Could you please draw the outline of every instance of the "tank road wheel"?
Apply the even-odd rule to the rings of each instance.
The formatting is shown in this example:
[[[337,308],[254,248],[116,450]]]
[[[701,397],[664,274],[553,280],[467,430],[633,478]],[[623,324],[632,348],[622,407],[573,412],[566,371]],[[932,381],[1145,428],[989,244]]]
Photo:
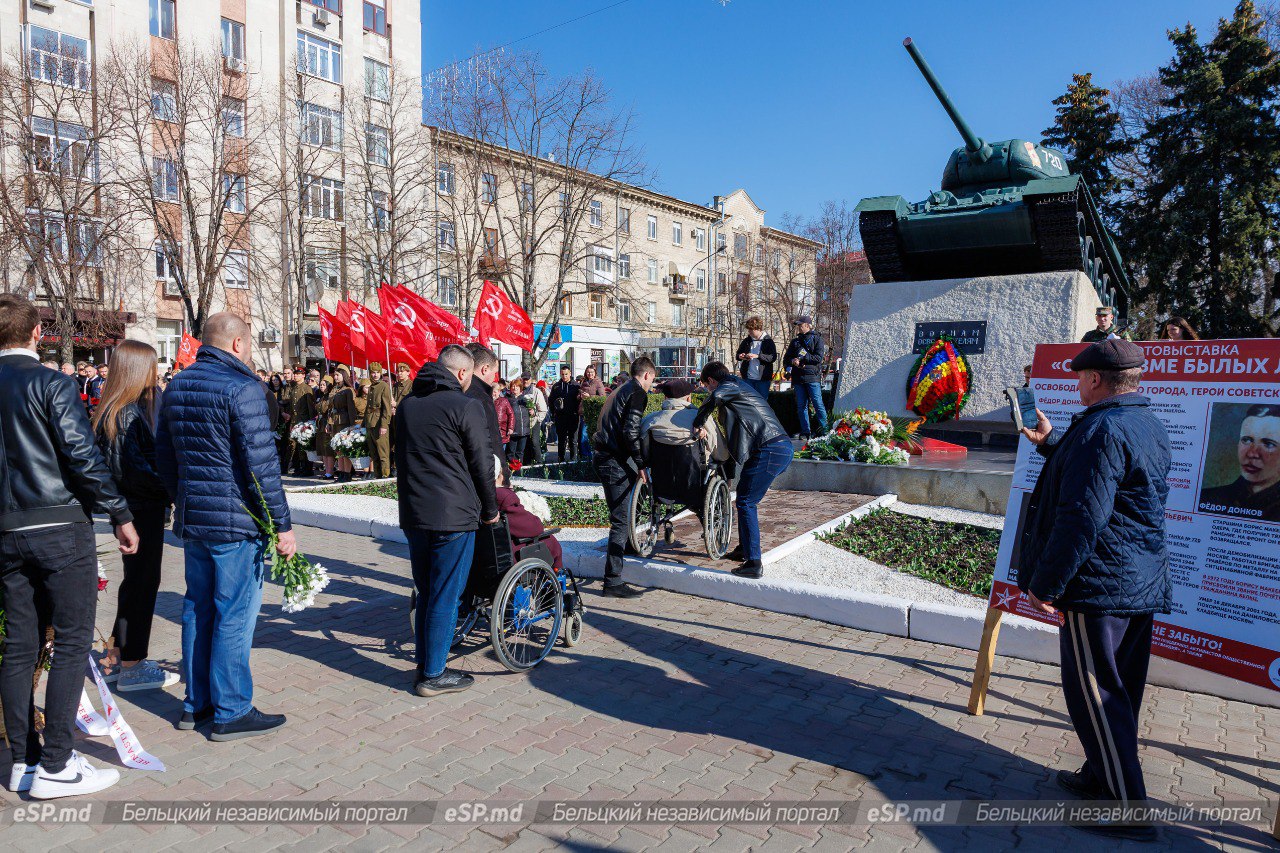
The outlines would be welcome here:
[[[859,228],[871,272],[876,282],[888,282],[909,280],[898,232],[897,217],[895,211],[865,211],[859,214]]]
[[[728,550],[733,530],[733,510],[729,486],[725,478],[717,477],[709,484],[704,501],[703,516],[704,538],[708,555],[713,559],[721,559]]]
[[[657,521],[657,503],[651,483],[640,479],[632,490],[629,509],[629,536],[631,545],[638,555],[645,558],[652,556],[660,533],[660,526]]]
[[[559,581],[551,567],[536,558],[519,562],[507,572],[500,583],[493,602],[490,620],[491,644],[498,659],[509,671],[520,672],[530,669],[546,657],[560,633],[563,615],[563,596]]]

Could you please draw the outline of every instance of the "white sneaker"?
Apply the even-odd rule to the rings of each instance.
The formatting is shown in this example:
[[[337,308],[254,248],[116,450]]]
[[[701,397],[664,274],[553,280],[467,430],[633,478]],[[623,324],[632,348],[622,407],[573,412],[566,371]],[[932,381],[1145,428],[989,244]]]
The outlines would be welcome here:
[[[69,796],[90,794],[106,789],[119,781],[120,773],[113,768],[95,768],[78,752],[72,751],[71,756],[65,768],[57,773],[50,773],[41,765],[31,785],[30,796],[34,799],[52,799]]]
[[[12,767],[8,787],[11,792],[20,793],[30,791],[38,766],[30,766],[24,763],[15,763]]]
[[[179,681],[179,674],[161,669],[154,661],[144,660],[128,668],[120,668],[116,688],[117,693],[156,689],[162,689],[171,686]]]

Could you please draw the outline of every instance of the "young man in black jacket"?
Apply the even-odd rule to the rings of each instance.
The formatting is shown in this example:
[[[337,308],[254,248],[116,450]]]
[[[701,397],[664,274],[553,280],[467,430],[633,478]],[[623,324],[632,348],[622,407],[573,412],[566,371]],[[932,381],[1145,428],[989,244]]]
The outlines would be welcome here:
[[[76,716],[87,658],[92,644],[97,598],[97,561],[90,512],[109,515],[122,553],[135,554],[139,543],[130,512],[100,454],[75,379],[42,366],[35,351],[42,334],[37,308],[25,298],[0,294],[0,441],[5,463],[0,471],[0,577],[7,620],[7,638],[0,670],[0,701],[13,762],[7,788],[41,800],[103,791],[120,779],[115,768],[96,768],[72,749]],[[32,716],[33,680],[45,620],[55,631],[53,659],[47,680],[43,748]]]
[[[549,406],[557,436],[558,461],[565,462],[574,458],[579,454],[577,445],[580,420],[580,386],[572,380],[572,368],[563,365],[560,369],[560,380],[552,386],[549,396]]]
[[[794,391],[800,430],[799,437],[804,438],[825,434],[827,430],[827,415],[822,396],[822,366],[825,359],[825,345],[821,335],[813,329],[811,316],[799,314],[794,321],[795,336],[784,354],[785,369],[789,372]],[[816,417],[816,431],[811,429],[809,409],[811,403]]]
[[[444,348],[436,362],[425,364],[415,378],[411,392],[399,402],[395,416],[397,443],[395,447],[400,524],[408,540],[413,577],[418,593],[415,627],[417,675],[414,692],[427,697],[464,690],[475,681],[470,675],[445,667],[456,624],[458,607],[471,567],[477,530],[481,524],[496,524],[499,517],[493,474],[493,458],[485,410],[467,391],[474,381],[474,360],[466,348],[452,344]]]
[[[629,504],[631,491],[637,481],[645,476],[641,440],[641,424],[648,401],[647,395],[656,377],[656,367],[650,358],[642,356],[632,363],[631,378],[608,396],[602,409],[598,426],[592,438],[592,464],[603,486],[610,517],[610,531],[607,551],[604,590],[605,595],[625,598],[640,595],[639,591],[622,581],[623,560],[629,537]]]

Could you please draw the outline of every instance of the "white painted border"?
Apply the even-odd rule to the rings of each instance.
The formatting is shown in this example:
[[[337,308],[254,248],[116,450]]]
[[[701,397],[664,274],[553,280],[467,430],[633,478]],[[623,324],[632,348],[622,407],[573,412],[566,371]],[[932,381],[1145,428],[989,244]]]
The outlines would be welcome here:
[[[877,497],[868,503],[777,546],[761,556],[762,565],[770,565],[792,554],[815,541],[817,536],[834,530],[844,523],[864,517],[877,509],[890,506],[897,502],[897,496],[890,494]]]

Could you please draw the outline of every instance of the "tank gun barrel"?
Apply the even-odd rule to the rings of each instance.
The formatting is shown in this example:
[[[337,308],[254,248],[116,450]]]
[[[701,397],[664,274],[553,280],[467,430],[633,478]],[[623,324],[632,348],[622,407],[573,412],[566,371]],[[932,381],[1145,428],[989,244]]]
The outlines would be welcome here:
[[[983,139],[976,135],[957,109],[927,62],[914,44],[912,38],[904,39],[903,44],[957,129],[964,141],[968,152],[980,162],[985,163],[992,155],[992,149]]]

